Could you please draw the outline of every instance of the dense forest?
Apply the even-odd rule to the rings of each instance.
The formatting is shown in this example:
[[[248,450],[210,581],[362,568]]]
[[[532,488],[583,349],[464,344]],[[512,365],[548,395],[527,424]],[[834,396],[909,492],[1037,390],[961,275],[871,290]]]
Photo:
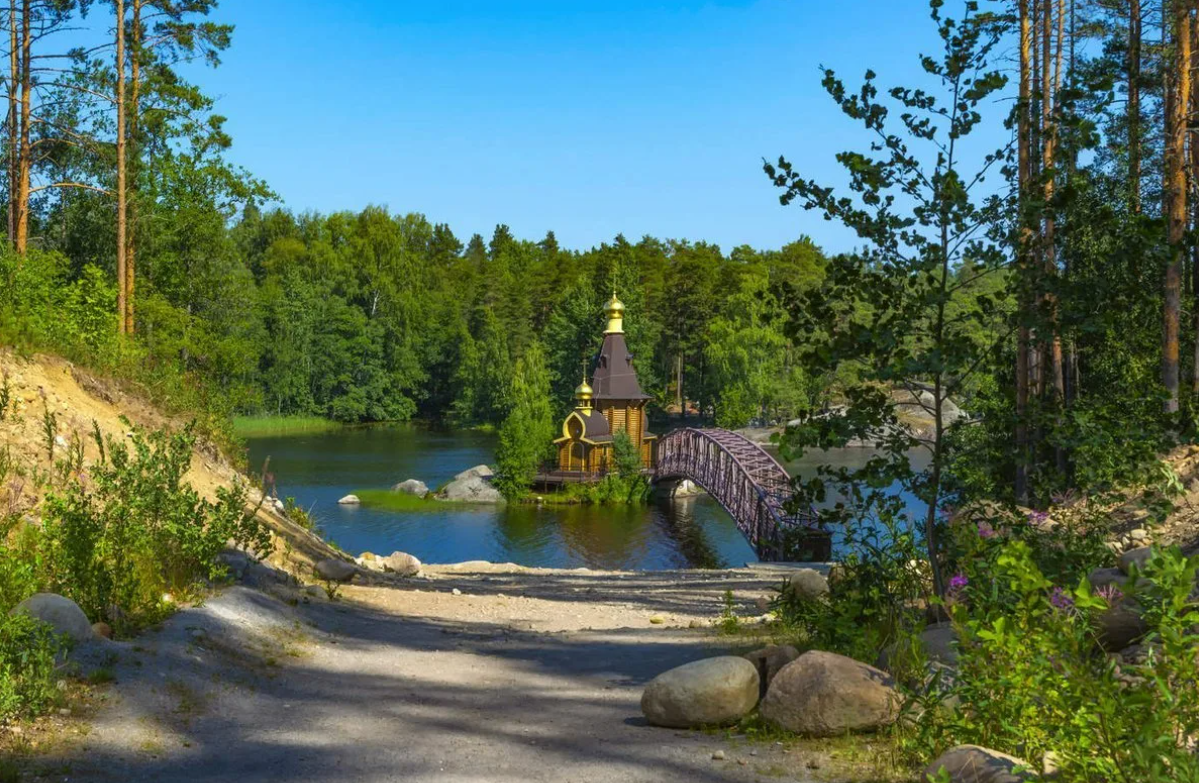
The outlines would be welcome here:
[[[226,161],[230,140],[209,96],[184,76],[218,63],[234,32],[215,18],[216,2],[34,0],[13,5],[4,16],[10,39],[5,191],[10,242],[1,262],[0,327],[9,341],[117,368],[196,407],[227,414],[316,415],[350,423],[421,418],[498,426],[510,412],[515,368],[535,345],[544,352],[553,405],[561,411],[598,341],[602,302],[615,288],[628,306],[629,340],[644,384],[663,410],[698,412],[725,426],[784,421],[848,401],[859,386],[907,387],[931,395],[930,414],[952,398],[978,427],[944,428],[945,486],[1033,501],[1142,470],[1161,446],[1189,429],[1199,377],[1198,255],[1193,250],[1190,164],[1199,154],[1189,123],[1197,90],[1189,74],[1195,10],[1190,2],[967,2],[958,22],[933,12],[947,55],[923,59],[925,83],[883,89],[871,72],[859,91],[827,71],[824,83],[844,111],[877,139],[869,153],[844,152],[849,197],[807,179],[784,158],[767,165],[762,188],[857,231],[862,247],[830,258],[804,237],[776,251],[620,235],[594,249],[562,249],[551,231],[534,242],[498,225],[491,236],[457,237],[447,224],[378,207],[323,216],[280,209],[268,185]],[[967,135],[1004,120],[999,146],[985,152]],[[95,40],[79,47],[81,21]]]

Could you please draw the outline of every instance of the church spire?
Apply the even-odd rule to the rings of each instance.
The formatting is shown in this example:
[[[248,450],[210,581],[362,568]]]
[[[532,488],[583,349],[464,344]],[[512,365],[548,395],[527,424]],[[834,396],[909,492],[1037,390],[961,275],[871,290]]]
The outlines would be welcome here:
[[[578,402],[577,409],[587,411],[591,410],[591,402],[594,392],[587,379],[587,362],[585,358],[583,361],[583,369],[582,382],[575,390],[575,395]]]

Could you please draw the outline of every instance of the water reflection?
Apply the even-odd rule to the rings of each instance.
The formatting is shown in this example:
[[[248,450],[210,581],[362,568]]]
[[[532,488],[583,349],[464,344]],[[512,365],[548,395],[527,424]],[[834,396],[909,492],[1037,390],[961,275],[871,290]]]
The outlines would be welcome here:
[[[405,513],[337,505],[338,498],[357,490],[387,488],[406,478],[419,478],[431,486],[441,485],[466,468],[494,461],[495,437],[475,432],[448,432],[413,426],[354,429],[291,437],[260,438],[249,441],[250,464],[259,465],[269,455],[281,496],[294,496],[302,507],[311,509],[329,537],[350,553],[407,551],[432,564],[472,560],[509,561],[529,566],[646,569],[738,566],[756,557],[726,512],[709,497],[659,501],[637,507],[553,506],[516,505],[507,507],[430,505],[428,511]],[[822,460],[844,465],[864,462],[870,453],[860,449],[816,454],[785,466],[790,471],[810,475]]]

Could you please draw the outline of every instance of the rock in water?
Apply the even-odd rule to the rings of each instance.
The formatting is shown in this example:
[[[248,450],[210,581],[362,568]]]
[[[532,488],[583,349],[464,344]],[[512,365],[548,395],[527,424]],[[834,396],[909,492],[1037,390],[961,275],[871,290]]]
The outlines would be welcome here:
[[[762,703],[761,714],[768,721],[784,729],[809,737],[831,737],[850,731],[871,731],[895,722],[902,701],[890,676],[871,666],[837,654],[812,650],[783,667],[774,678]]]
[[[86,642],[95,638],[95,633],[89,620],[77,604],[73,601],[60,595],[49,593],[40,593],[29,597],[20,603],[12,610],[11,614],[25,614],[46,623],[52,627],[56,633],[65,635],[75,642]]]
[[[828,580],[819,572],[810,568],[802,568],[795,571],[788,580],[791,591],[796,596],[805,600],[813,600],[827,594],[829,590]]]
[[[767,688],[778,672],[785,666],[799,657],[799,652],[795,647],[788,645],[771,645],[742,656],[752,663],[758,671],[760,680],[761,695],[764,695]]]
[[[428,495],[429,491],[427,486],[424,482],[414,479],[409,479],[394,485],[393,490],[395,492],[413,495],[422,498]]]
[[[361,502],[357,495],[349,494],[339,499],[338,503],[342,505],[359,505]]]
[[[725,656],[696,661],[670,670],[658,676],[647,685],[641,698],[641,709],[647,720],[653,725],[676,728],[724,725],[735,722],[748,713],[757,704],[759,695],[759,680],[757,671],[753,664],[741,657]]]
[[[494,472],[486,465],[479,465],[461,472],[454,477],[455,481],[473,478],[479,478],[488,479],[494,477]]]
[[[383,570],[405,576],[417,576],[421,570],[421,561],[414,556],[403,552],[396,551],[384,558],[380,558],[377,562],[381,563]]]
[[[358,570],[355,564],[340,559],[330,558],[318,562],[315,566],[316,573],[320,578],[331,582],[346,583],[353,579]]]
[[[478,476],[468,476],[451,482],[444,488],[438,497],[444,500],[461,502],[482,503],[501,503],[504,499],[500,492],[491,485],[485,478]]]
[[[921,778],[928,780],[940,780],[942,769],[947,773],[950,783],[1022,783],[1033,780],[1038,777],[1026,771],[1017,772],[1017,770],[1027,770],[1029,765],[1021,759],[975,745],[963,745],[952,748],[944,753],[928,766]]]

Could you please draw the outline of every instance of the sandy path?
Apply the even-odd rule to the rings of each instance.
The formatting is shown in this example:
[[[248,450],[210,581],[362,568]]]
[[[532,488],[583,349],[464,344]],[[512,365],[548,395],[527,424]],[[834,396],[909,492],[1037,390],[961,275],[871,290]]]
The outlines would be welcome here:
[[[159,630],[132,644],[113,645],[117,680],[84,743],[49,763],[67,764],[71,781],[613,781],[678,781],[807,780],[806,765],[796,752],[767,744],[749,745],[721,734],[673,731],[645,726],[638,707],[643,683],[668,667],[725,651],[727,644],[709,628],[727,588],[746,598],[766,592],[776,575],[749,571],[627,574],[432,569],[432,579],[410,581],[397,588],[352,588],[335,604],[317,598],[291,607],[250,586],[233,586],[201,607],[179,613]],[[652,624],[646,618],[659,615],[680,621],[703,617],[702,629]],[[715,750],[724,750],[725,761],[712,759]]]

